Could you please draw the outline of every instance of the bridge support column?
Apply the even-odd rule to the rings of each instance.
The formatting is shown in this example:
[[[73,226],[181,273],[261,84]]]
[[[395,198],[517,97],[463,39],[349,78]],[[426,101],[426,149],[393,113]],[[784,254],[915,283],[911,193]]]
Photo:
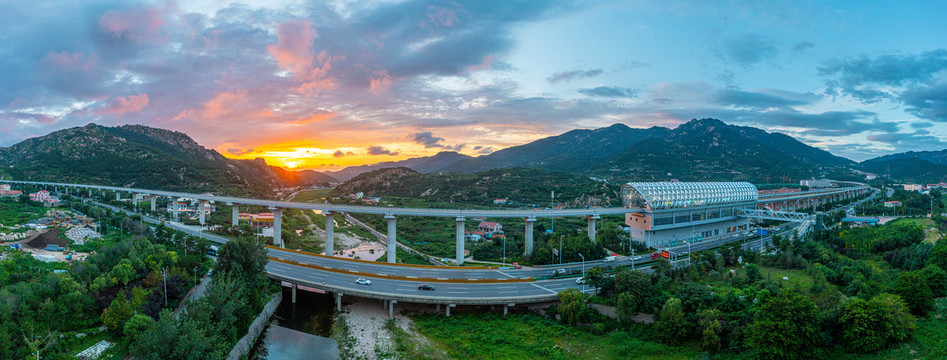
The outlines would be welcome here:
[[[239,205],[237,204],[231,204],[232,206],[232,226],[237,227],[239,224]]]
[[[464,239],[465,233],[464,229],[465,223],[465,218],[462,216],[458,216],[456,219],[456,259],[457,265],[462,265],[464,262]],[[449,315],[449,308],[448,310],[448,317]]]
[[[535,218],[526,218],[525,233],[524,255],[529,256],[533,255],[534,242],[533,227],[536,220]]]
[[[440,311],[441,309],[441,304],[437,304],[436,307],[437,305],[437,311]]]
[[[120,201],[121,199],[121,193],[117,191],[115,193],[116,197],[115,201]]]
[[[600,215],[594,215],[589,217],[588,218],[588,238],[589,236],[591,242],[593,243],[595,242],[596,234],[596,220],[600,219]]]
[[[329,256],[334,256],[334,213],[326,211],[323,211],[323,215],[325,216],[325,230],[326,234],[325,247],[325,254]]]
[[[337,310],[337,311],[341,312],[342,306],[342,293],[335,293],[336,306]]]
[[[156,196],[152,195],[150,197],[150,210],[153,212],[157,211],[156,210]]]
[[[396,225],[396,217],[393,215],[387,215],[384,217],[387,221],[387,236],[388,240],[387,259],[387,263],[395,263],[396,261],[397,242]]]
[[[171,206],[172,208],[172,220],[175,221],[179,221],[179,209],[178,205],[179,199],[180,198],[174,197],[171,198],[172,202]]]
[[[91,200],[92,196],[92,191],[91,187],[88,191],[88,196]]]
[[[207,201],[203,200],[201,200],[200,199],[198,208],[199,216],[199,222],[201,226],[204,226],[206,221],[205,222],[206,217],[205,212],[207,208]]]
[[[276,208],[273,210],[274,218],[273,228],[274,232],[273,238],[274,240],[274,246],[278,246],[282,248],[285,247],[281,239],[281,208]]]
[[[447,305],[446,306],[446,316],[449,317],[450,317],[450,310],[451,308],[456,306],[456,304],[449,304]]]
[[[394,313],[393,308],[394,310],[394,305],[398,302],[395,300],[389,300],[388,302],[389,318],[394,318]]]
[[[292,303],[295,304],[296,302],[297,284],[293,283],[292,286],[292,294],[291,299],[292,297]]]
[[[503,315],[506,316],[510,307],[515,306],[515,303],[508,303],[510,304],[505,304],[503,307]]]

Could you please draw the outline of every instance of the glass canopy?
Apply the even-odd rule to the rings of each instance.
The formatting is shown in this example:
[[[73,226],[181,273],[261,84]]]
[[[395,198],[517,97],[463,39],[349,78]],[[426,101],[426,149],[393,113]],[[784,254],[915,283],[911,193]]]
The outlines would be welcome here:
[[[622,201],[626,207],[633,207],[648,208],[653,210],[690,207],[695,206],[717,205],[755,201],[758,199],[758,191],[755,186],[747,182],[636,182],[624,184],[621,191]]]

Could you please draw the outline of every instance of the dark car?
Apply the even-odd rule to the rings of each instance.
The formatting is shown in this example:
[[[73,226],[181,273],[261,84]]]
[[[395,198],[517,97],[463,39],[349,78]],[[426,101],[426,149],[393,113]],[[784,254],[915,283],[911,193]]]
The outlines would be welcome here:
[[[423,285],[419,285],[418,288],[420,290],[425,290],[432,291],[436,289],[432,286],[428,284],[421,284]]]

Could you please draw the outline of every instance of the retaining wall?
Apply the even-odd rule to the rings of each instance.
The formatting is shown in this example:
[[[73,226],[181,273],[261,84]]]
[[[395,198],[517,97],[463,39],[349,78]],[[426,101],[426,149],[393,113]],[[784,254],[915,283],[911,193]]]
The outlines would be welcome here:
[[[262,311],[250,325],[248,333],[239,340],[229,354],[226,360],[236,360],[249,351],[260,334],[265,327],[268,320],[273,314],[282,301],[282,291],[280,291],[267,303]]]

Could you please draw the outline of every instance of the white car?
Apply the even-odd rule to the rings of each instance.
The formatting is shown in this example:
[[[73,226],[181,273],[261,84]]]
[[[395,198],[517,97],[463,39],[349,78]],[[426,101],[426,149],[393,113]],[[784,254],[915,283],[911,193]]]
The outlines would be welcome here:
[[[634,255],[633,260],[641,260],[641,256],[639,255],[635,256]]]
[[[575,282],[577,283],[575,284],[585,284],[585,279],[582,277],[578,277],[580,278],[577,278]]]
[[[358,278],[355,282],[356,284],[363,285],[371,285],[371,281],[367,279],[362,278]]]
[[[603,259],[604,262],[609,262],[614,261],[618,258],[615,256],[608,256]]]

